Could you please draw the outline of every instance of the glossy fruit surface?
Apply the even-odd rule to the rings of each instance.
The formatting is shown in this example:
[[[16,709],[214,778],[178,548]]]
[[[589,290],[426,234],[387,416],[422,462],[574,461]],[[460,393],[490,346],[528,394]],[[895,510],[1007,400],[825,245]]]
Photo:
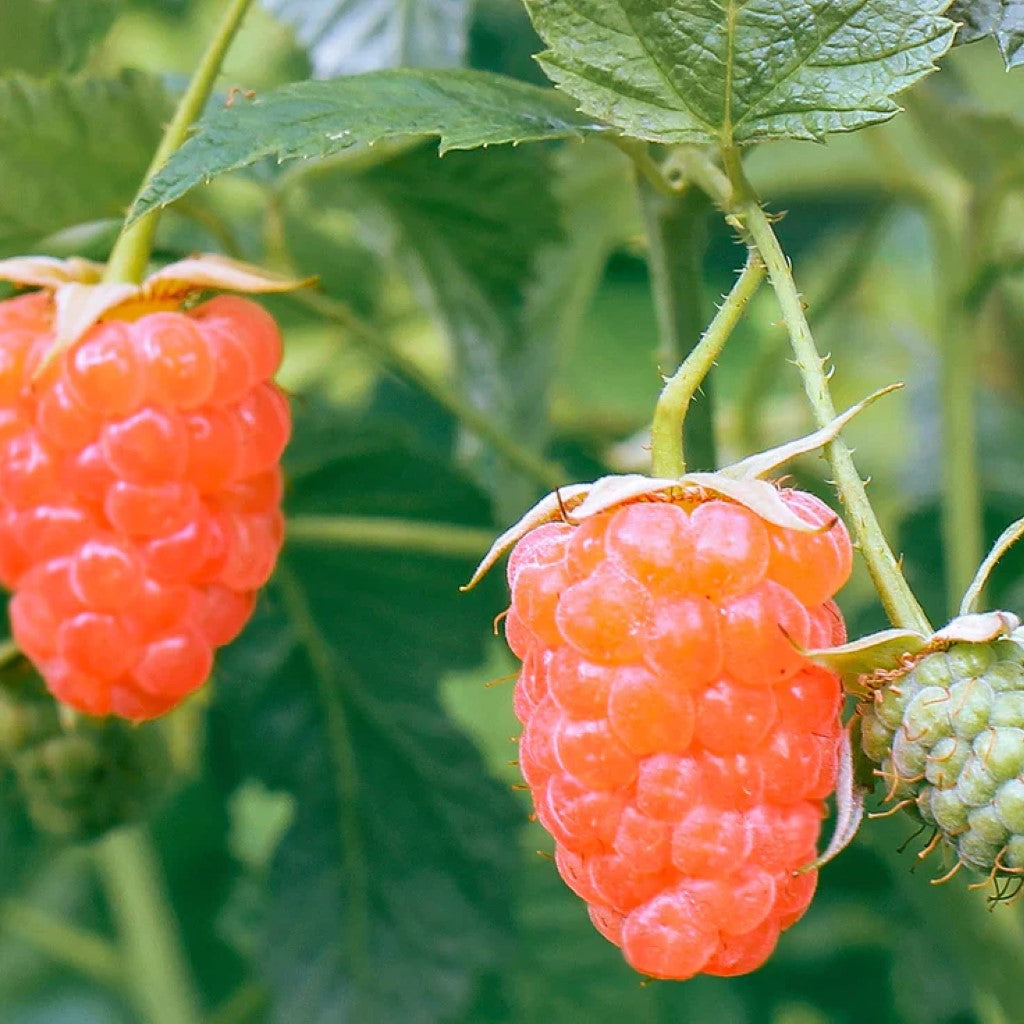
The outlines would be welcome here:
[[[282,542],[280,458],[290,432],[289,403],[270,379],[281,360],[281,339],[273,319],[256,303],[234,296],[220,296],[186,312],[154,308],[130,321],[111,319],[96,324],[64,354],[40,371],[41,361],[54,342],[52,297],[41,291],[0,303],[0,581],[13,592],[10,611],[14,639],[39,669],[55,697],[84,712],[139,720],[161,715],[201,686],[210,674],[214,648],[232,640],[250,617],[257,589],[269,578]]]
[[[510,556],[508,574],[513,601],[505,623],[508,643],[524,662],[515,693],[516,713],[524,725],[519,761],[540,821],[555,839],[557,867],[566,883],[588,904],[592,921],[638,971],[659,978],[685,979],[700,972],[732,976],[755,969],[770,955],[780,932],[800,918],[814,894],[816,872],[796,873],[814,859],[825,799],[834,789],[840,736],[838,678],[804,659],[795,647],[829,646],[846,638],[841,617],[830,599],[850,573],[851,551],[845,528],[819,500],[800,492],[781,491],[785,504],[820,530],[806,533],[771,524],[743,505],[716,498],[682,505],[663,500],[636,500],[575,523],[547,523],[524,535]]]

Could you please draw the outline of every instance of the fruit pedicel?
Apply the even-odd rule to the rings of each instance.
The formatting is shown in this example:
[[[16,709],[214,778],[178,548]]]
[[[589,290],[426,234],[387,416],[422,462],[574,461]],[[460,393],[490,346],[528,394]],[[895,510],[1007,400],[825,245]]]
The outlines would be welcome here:
[[[0,581],[11,590],[10,615],[13,636],[59,700],[85,713],[141,720],[161,715],[202,685],[210,675],[214,650],[235,638],[253,611],[256,592],[269,578],[283,539],[281,455],[291,431],[287,399],[272,380],[282,357],[281,337],[273,319],[255,301],[224,294],[183,310],[182,297],[205,285],[171,280],[170,286],[114,290],[99,323],[79,323],[69,344],[60,293],[46,288],[0,303]]]

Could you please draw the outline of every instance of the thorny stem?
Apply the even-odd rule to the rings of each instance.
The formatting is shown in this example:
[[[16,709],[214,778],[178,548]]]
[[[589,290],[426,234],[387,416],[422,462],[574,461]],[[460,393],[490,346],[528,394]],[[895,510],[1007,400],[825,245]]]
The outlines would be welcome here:
[[[417,385],[454,416],[467,430],[486,443],[511,466],[544,489],[554,489],[565,483],[566,475],[563,469],[518,444],[501,425],[493,421],[486,411],[477,408],[441,381],[436,379],[395,346],[386,335],[360,319],[344,304],[322,294],[306,291],[288,294],[291,300],[312,310],[346,329],[355,341],[399,376]]]
[[[238,30],[252,0],[231,0],[200,62],[165,131],[144,178],[143,189],[184,141],[190,127],[199,116],[210,95],[225,55]],[[142,280],[148,264],[160,212],[153,210],[124,227],[116,240],[107,265],[103,281],[136,283]]]
[[[638,191],[647,229],[651,289],[658,325],[659,342],[657,355],[659,368],[667,372],[679,364],[699,341],[706,319],[702,266],[707,237],[707,224],[710,202],[700,190],[692,188],[680,194],[667,196],[655,188],[646,177],[638,180]],[[690,416],[690,430],[685,438],[684,460],[694,469],[713,470],[717,463],[714,429],[713,396],[710,380],[705,380]]]
[[[817,294],[808,301],[810,317],[816,330],[826,322],[859,285],[870,264],[888,209],[887,203],[867,218],[851,240],[844,257],[830,270],[827,278],[820,286]],[[765,399],[789,345],[788,337],[783,332],[775,332],[766,340],[746,370],[745,381],[738,401],[739,433],[744,445],[753,450],[761,447],[759,427]]]
[[[493,530],[466,526],[386,517],[332,516],[303,515],[290,518],[287,525],[287,541],[294,545],[308,544],[389,550],[446,557],[479,559],[486,553],[493,541]]]
[[[690,402],[717,358],[740,318],[747,304],[756,292],[764,277],[766,267],[758,254],[750,249],[745,267],[706,331],[672,377],[667,380],[656,405],[652,426],[652,469],[655,477],[680,477],[685,471],[683,425]]]
[[[723,152],[730,176],[723,174],[704,153],[693,149],[678,149],[670,159],[682,176],[705,190],[726,214],[729,221],[761,255],[781,307],[794,356],[815,421],[823,427],[837,415],[828,386],[828,375],[813,338],[790,266],[768,218],[746,178],[737,151]],[[930,634],[933,629],[906,581],[880,527],[848,447],[840,438],[824,447],[837,488],[880,599],[893,625]]]
[[[200,1024],[200,1006],[183,949],[177,923],[169,903],[159,861],[143,827],[121,828],[107,836],[97,847],[98,862],[110,906],[120,934],[120,952],[143,1019],[149,1024]]]

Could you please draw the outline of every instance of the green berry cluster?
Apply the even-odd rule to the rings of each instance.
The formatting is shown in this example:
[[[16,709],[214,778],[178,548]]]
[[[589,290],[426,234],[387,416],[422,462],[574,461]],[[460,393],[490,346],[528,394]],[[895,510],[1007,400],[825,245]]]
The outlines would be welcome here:
[[[947,650],[926,655],[909,672],[877,689],[860,708],[863,749],[888,787],[887,798],[900,802],[922,823],[935,829],[935,843],[950,847],[958,863],[1000,878],[1018,878],[1024,875],[1024,647],[1008,637],[985,643],[956,643]]]
[[[63,717],[42,681],[26,660],[20,659],[0,676],[0,768],[14,772],[31,821],[41,831],[67,841],[95,839],[116,826],[140,819],[153,804],[168,776],[169,763],[163,739],[157,729],[132,726],[115,718],[99,719],[76,715],[72,722]]]

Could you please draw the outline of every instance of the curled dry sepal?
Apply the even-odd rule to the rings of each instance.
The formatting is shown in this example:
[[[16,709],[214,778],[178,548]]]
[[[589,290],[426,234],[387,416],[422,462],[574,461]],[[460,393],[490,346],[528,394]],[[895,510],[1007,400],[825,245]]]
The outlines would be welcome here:
[[[1024,534],[1023,519],[1007,529],[993,547],[964,596],[958,617],[929,636],[910,630],[889,630],[826,650],[806,651],[807,657],[843,676],[846,691],[859,697],[857,713],[851,722],[856,766],[842,781],[837,800],[841,807],[858,808],[880,777],[891,812],[904,808],[928,833],[921,857],[940,849],[946,860],[936,881],[943,881],[964,866],[985,873],[995,884],[996,900],[1018,892],[1024,877],[1024,634],[1018,616],[1009,611],[977,611],[989,575],[1003,553]],[[860,812],[847,814],[846,842],[855,834]]]
[[[832,597],[850,574],[850,539],[837,515],[817,498],[760,479],[794,457],[828,443],[864,402],[818,433],[715,473],[693,473],[674,480],[622,475],[566,488],[548,496],[496,542],[469,585],[514,545],[507,569],[513,600],[504,624],[508,644],[524,662],[515,691],[515,712],[524,725],[518,760],[541,824],[554,836],[557,869],[568,886],[586,902],[594,925],[639,972],[660,978],[685,979],[699,973],[733,976],[754,970],[771,954],[781,932],[803,916],[816,888],[813,861],[826,799],[850,759],[842,757],[841,690],[838,675],[811,664],[797,648],[841,643],[846,631]]]
[[[103,282],[103,266],[85,261],[29,257],[0,261],[0,278],[38,289],[0,303],[0,581],[14,593],[9,606],[13,637],[59,700],[89,714],[141,720],[163,714],[206,681],[215,649],[237,636],[252,612],[256,592],[270,576],[283,539],[280,457],[291,430],[287,399],[272,381],[283,354],[280,333],[270,314],[248,299],[224,294],[194,306],[188,303],[206,290],[281,291],[300,283],[216,256],[201,256],[164,267],[139,284]]]

